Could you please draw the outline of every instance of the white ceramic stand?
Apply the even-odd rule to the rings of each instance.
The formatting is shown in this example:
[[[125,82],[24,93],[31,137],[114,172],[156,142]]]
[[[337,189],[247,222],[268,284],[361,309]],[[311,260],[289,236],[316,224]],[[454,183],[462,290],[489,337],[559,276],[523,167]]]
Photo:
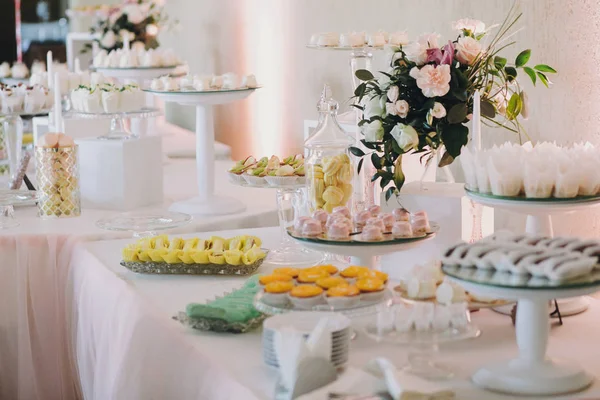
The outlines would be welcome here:
[[[192,105],[196,107],[196,158],[199,195],[191,199],[171,204],[170,210],[195,215],[223,215],[243,212],[246,208],[245,204],[238,199],[214,195],[214,151],[215,139],[213,117],[213,105],[225,104],[246,98],[252,94],[255,89],[238,89],[240,90],[197,92],[169,92],[147,91],[167,102],[174,102],[184,105]]]
[[[516,359],[492,364],[479,369],[471,378],[477,386],[490,390],[517,395],[531,395],[548,396],[575,392],[583,389],[591,384],[593,377],[577,366],[569,363],[553,360],[546,357],[549,328],[548,301],[557,298],[566,298],[590,294],[599,290],[600,282],[586,287],[562,289],[558,287],[546,289],[534,288],[513,288],[492,286],[449,277],[470,292],[500,299],[518,299],[518,305],[516,323],[516,337],[520,355]]]
[[[466,191],[467,196],[477,203],[494,208],[503,209],[514,212],[527,215],[526,226],[526,233],[538,236],[546,236],[551,237],[554,235],[551,215],[558,214],[566,214],[587,209],[596,206],[600,205],[600,198],[580,200],[574,200],[540,199],[539,201],[529,200],[514,200],[493,198],[476,194],[477,193]],[[578,297],[558,301],[561,316],[571,316],[585,311],[589,306],[590,302],[587,297]],[[497,311],[506,314],[510,314],[511,306],[498,309]]]
[[[165,75],[173,73],[177,67],[138,67],[134,68],[95,68],[94,71],[101,73],[105,76],[121,80],[127,79],[134,80],[140,84],[145,80],[153,79]]]

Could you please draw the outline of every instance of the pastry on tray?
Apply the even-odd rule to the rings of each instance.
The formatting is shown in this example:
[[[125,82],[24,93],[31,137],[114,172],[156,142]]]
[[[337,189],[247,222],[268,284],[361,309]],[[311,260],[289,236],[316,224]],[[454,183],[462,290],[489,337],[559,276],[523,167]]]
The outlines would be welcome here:
[[[294,185],[303,183],[305,174],[304,167],[304,157],[300,154],[287,157],[282,160],[277,156],[263,157],[258,160],[252,156],[250,156],[243,160],[238,161],[228,172],[232,183],[239,184],[247,183],[252,186],[256,186],[261,187],[270,186],[274,187]]]
[[[214,236],[209,239],[191,238],[192,239],[173,238],[169,239],[167,234],[155,237],[141,239],[123,249],[123,260],[121,264],[134,272],[166,274],[244,275],[254,272],[262,263],[267,253],[260,248],[261,240],[254,236],[238,236],[228,239]]]

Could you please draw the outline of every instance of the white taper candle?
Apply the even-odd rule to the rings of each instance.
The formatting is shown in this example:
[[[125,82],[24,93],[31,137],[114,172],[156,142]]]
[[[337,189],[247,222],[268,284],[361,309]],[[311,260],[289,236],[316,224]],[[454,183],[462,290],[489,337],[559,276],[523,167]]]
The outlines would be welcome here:
[[[130,49],[130,42],[129,35],[127,32],[123,37],[124,50],[129,51]]]
[[[473,150],[477,151],[481,150],[482,146],[481,131],[481,126],[480,103],[480,95],[479,91],[475,91],[473,98],[473,104],[472,127],[472,132]]]
[[[77,57],[74,62],[74,72],[80,74],[81,72],[80,59]]]
[[[62,110],[61,93],[60,76],[59,72],[54,74],[54,128],[56,132],[62,132]]]
[[[47,84],[48,88],[52,88],[53,72],[53,58],[52,51],[48,51],[47,54],[47,58],[46,62],[47,66],[47,74],[48,80]]]

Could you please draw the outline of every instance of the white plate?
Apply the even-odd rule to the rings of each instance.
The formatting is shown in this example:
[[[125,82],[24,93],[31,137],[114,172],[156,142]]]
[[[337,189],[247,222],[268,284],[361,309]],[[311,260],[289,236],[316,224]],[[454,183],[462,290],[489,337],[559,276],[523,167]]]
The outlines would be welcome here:
[[[308,333],[312,332],[322,318],[327,318],[328,321],[326,330],[332,333],[336,333],[345,329],[351,328],[351,320],[347,317],[338,313],[326,312],[294,312],[275,315],[265,320],[263,324],[263,329],[276,331],[285,327],[292,327],[299,332]]]

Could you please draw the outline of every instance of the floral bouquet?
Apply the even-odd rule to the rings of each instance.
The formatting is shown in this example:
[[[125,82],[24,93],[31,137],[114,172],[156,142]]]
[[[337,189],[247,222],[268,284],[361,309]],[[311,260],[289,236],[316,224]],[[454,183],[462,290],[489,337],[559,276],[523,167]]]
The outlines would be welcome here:
[[[155,48],[159,46],[157,35],[161,29],[169,28],[178,22],[169,19],[163,9],[162,0],[128,0],[124,4],[113,7],[102,8],[103,13],[96,13],[97,18],[90,30],[92,34],[99,34],[99,47],[109,52],[116,49],[122,48],[126,37],[127,37],[134,48],[143,45],[145,49]],[[89,50],[90,46],[85,49]]]
[[[521,51],[512,64],[498,54],[516,42],[508,40],[512,34],[508,34],[521,16],[513,10],[499,27],[495,36],[491,37],[483,22],[465,18],[452,24],[459,33],[456,39],[441,43],[439,35],[434,33],[422,35],[414,42],[395,48],[391,61],[391,69],[377,80],[369,70],[357,70],[356,75],[362,82],[354,91],[359,103],[353,106],[364,112],[359,125],[364,137],[361,141],[365,148],[373,151],[366,153],[362,148],[352,147],[351,152],[360,159],[358,166],[359,174],[365,157],[369,158],[376,171],[372,178],[372,182],[380,178],[380,188],[386,189],[386,200],[400,191],[405,179],[402,169],[402,155],[408,153],[421,153],[429,161],[441,151],[440,167],[448,165],[461,153],[461,148],[468,143],[468,129],[465,124],[470,120],[473,110],[474,98],[480,101],[481,116],[488,124],[500,126],[520,134],[523,129],[518,119],[527,117],[527,96],[517,80],[518,72],[523,71],[535,85],[538,80],[547,87],[550,83],[547,74],[557,72],[551,67],[544,64],[528,66],[531,54],[530,50]]]

